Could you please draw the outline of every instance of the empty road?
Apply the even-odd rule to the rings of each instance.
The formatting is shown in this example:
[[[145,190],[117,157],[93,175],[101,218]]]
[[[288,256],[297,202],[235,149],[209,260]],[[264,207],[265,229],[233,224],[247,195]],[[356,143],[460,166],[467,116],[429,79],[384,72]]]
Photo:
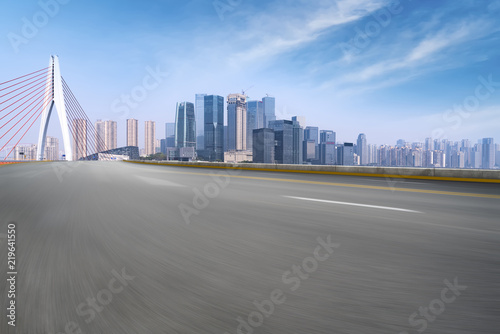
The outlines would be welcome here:
[[[500,184],[489,184],[263,172],[219,169],[155,166],[122,162],[56,162],[0,166],[0,259],[1,289],[0,333],[45,334],[74,333],[103,334],[122,333],[294,333],[298,334],[327,333],[498,333],[500,324]],[[8,225],[15,226],[15,275],[8,275]],[[15,300],[15,328],[7,309]]]

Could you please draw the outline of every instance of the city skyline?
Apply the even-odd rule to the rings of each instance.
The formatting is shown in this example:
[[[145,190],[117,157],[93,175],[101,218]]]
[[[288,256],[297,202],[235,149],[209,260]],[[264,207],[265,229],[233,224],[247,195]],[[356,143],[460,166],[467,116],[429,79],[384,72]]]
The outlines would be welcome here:
[[[89,6],[75,2],[60,4],[48,21],[29,35],[24,25],[45,8],[36,1],[9,4],[0,28],[4,32],[2,62],[10,64],[1,75],[9,78],[45,66],[49,54],[56,53],[61,56],[63,74],[91,119],[114,119],[121,130],[127,118],[143,120],[154,119],[159,123],[174,122],[176,101],[193,101],[193,94],[200,92],[224,96],[244,89],[250,100],[269,94],[276,97],[276,119],[288,119],[296,114],[306,116],[309,124],[321,124],[328,128],[335,128],[339,138],[354,141],[359,133],[364,132],[376,143],[390,143],[404,136],[409,141],[422,141],[429,137],[478,140],[484,137],[499,138],[496,124],[500,123],[500,86],[499,51],[496,46],[500,29],[496,23],[500,7],[499,1],[457,3],[452,1],[430,2],[401,1],[393,6],[391,1],[360,0],[356,1],[312,1],[291,6],[279,1],[242,2],[222,12],[210,2],[200,1],[153,3],[147,6],[126,1],[99,3]],[[89,14],[95,19],[91,28],[84,24]],[[57,129],[50,127],[50,135],[59,137]],[[33,136],[30,132],[25,142],[35,142]],[[119,136],[118,146],[125,146],[123,136]],[[121,9],[118,16],[114,8],[118,3]],[[127,104],[126,95],[134,97]],[[145,135],[141,126],[139,136]],[[188,14],[189,20],[182,20]]]

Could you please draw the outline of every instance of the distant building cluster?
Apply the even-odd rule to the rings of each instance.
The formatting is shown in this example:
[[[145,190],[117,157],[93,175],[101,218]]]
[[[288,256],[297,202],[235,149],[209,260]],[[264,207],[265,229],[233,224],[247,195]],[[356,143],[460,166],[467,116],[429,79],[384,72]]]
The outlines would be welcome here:
[[[21,161],[36,160],[37,156],[37,144],[24,144],[22,145],[17,145],[14,150],[14,160]],[[50,160],[52,161],[56,160],[60,160],[59,139],[51,136],[47,136],[44,156],[46,157],[46,160]]]
[[[338,142],[334,130],[321,130],[315,126],[306,126],[304,117],[294,116],[290,120],[276,119],[274,97],[266,96],[259,100],[251,100],[244,94],[229,94],[226,98],[218,95],[196,94],[194,103],[186,101],[176,103],[175,122],[165,124],[165,137],[158,139],[155,121],[149,120],[144,122],[144,146],[139,149],[138,119],[126,119],[126,147],[117,149],[117,122],[110,120],[97,120],[94,131],[87,131],[89,125],[85,119],[76,119],[72,122],[73,144],[73,159],[77,160],[86,157],[89,153],[88,143],[96,145],[96,153],[102,152],[127,155],[131,158],[151,156],[162,152],[164,159],[186,161],[198,160],[235,163],[242,162],[286,164],[348,165],[440,168],[479,168],[490,169],[500,167],[500,145],[494,143],[493,138],[485,138],[474,144],[467,139],[457,142],[441,139],[426,138],[424,142],[409,143],[401,139],[394,145],[378,145],[368,144],[366,134],[360,133],[356,142]],[[18,145],[15,150],[15,160],[36,160],[36,145]],[[59,160],[61,156],[58,138],[48,137],[45,155],[47,160]],[[95,134],[96,138],[87,138],[89,133]],[[137,147],[137,152],[130,147]]]
[[[442,140],[427,138],[424,143],[408,143],[403,140],[398,140],[396,146],[389,146],[385,145],[379,146],[371,145],[367,145],[367,157],[369,165],[384,166],[391,166],[441,168],[478,168],[491,169],[496,167],[500,167],[500,145],[494,143],[493,138],[486,138],[479,140],[477,144],[472,144],[468,139],[464,139],[460,142],[455,142],[444,139]],[[359,149],[359,138],[358,140],[358,151]]]

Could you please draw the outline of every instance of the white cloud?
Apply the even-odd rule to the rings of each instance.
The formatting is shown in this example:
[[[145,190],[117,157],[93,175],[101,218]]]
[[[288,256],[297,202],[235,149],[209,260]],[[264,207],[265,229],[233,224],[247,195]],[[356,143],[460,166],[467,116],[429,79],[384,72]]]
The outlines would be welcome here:
[[[479,30],[478,27],[473,24],[466,23],[459,26],[454,26],[440,31],[434,36],[429,37],[424,40],[416,47],[415,47],[405,60],[410,63],[416,61],[426,58],[447,47],[462,41]]]
[[[236,39],[245,40],[251,47],[244,50],[233,55],[233,64],[239,64],[254,61],[277,55],[302,46],[317,39],[324,31],[331,28],[355,21],[384,6],[388,2],[381,0],[339,0],[324,7],[310,15],[306,14],[310,8],[296,8],[288,13],[288,17],[277,20],[275,18],[281,16],[275,12],[263,14],[251,19],[248,26],[244,31],[240,32]],[[275,10],[281,11],[280,7]]]
[[[416,72],[421,74],[427,73],[426,69],[430,67],[434,68],[433,64],[444,56],[443,51],[448,48],[464,44],[473,40],[481,38],[498,30],[498,28],[492,29],[490,22],[478,20],[477,22],[465,21],[455,24],[446,27],[433,34],[429,34],[415,46],[405,55],[387,60],[380,61],[372,65],[362,68],[356,72],[350,73],[345,75],[341,79],[332,81],[323,85],[323,87],[336,86],[343,86],[349,83],[367,83],[378,77],[384,77],[383,80],[394,81],[388,77],[396,71],[408,69],[417,70],[409,75],[400,74],[399,78],[404,77],[409,79],[414,77]],[[447,57],[447,62],[441,65],[443,69],[449,69],[454,63],[457,67],[462,62],[454,62],[452,58]],[[395,43],[394,48],[403,48],[404,40],[401,44]],[[379,80],[375,85],[381,87],[387,86]],[[396,80],[397,84],[402,80]]]

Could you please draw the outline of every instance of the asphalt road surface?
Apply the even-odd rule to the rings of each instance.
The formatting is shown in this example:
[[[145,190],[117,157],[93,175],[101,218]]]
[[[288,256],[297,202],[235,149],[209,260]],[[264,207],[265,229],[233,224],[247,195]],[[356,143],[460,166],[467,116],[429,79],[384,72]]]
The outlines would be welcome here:
[[[0,333],[45,334],[68,333],[110,334],[115,333],[297,333],[499,333],[500,326],[500,185],[490,184],[316,175],[199,168],[154,166],[120,162],[61,162],[0,166],[0,260],[1,288]],[[15,275],[8,275],[8,224],[16,225]],[[15,328],[9,309],[11,301],[15,301]]]

